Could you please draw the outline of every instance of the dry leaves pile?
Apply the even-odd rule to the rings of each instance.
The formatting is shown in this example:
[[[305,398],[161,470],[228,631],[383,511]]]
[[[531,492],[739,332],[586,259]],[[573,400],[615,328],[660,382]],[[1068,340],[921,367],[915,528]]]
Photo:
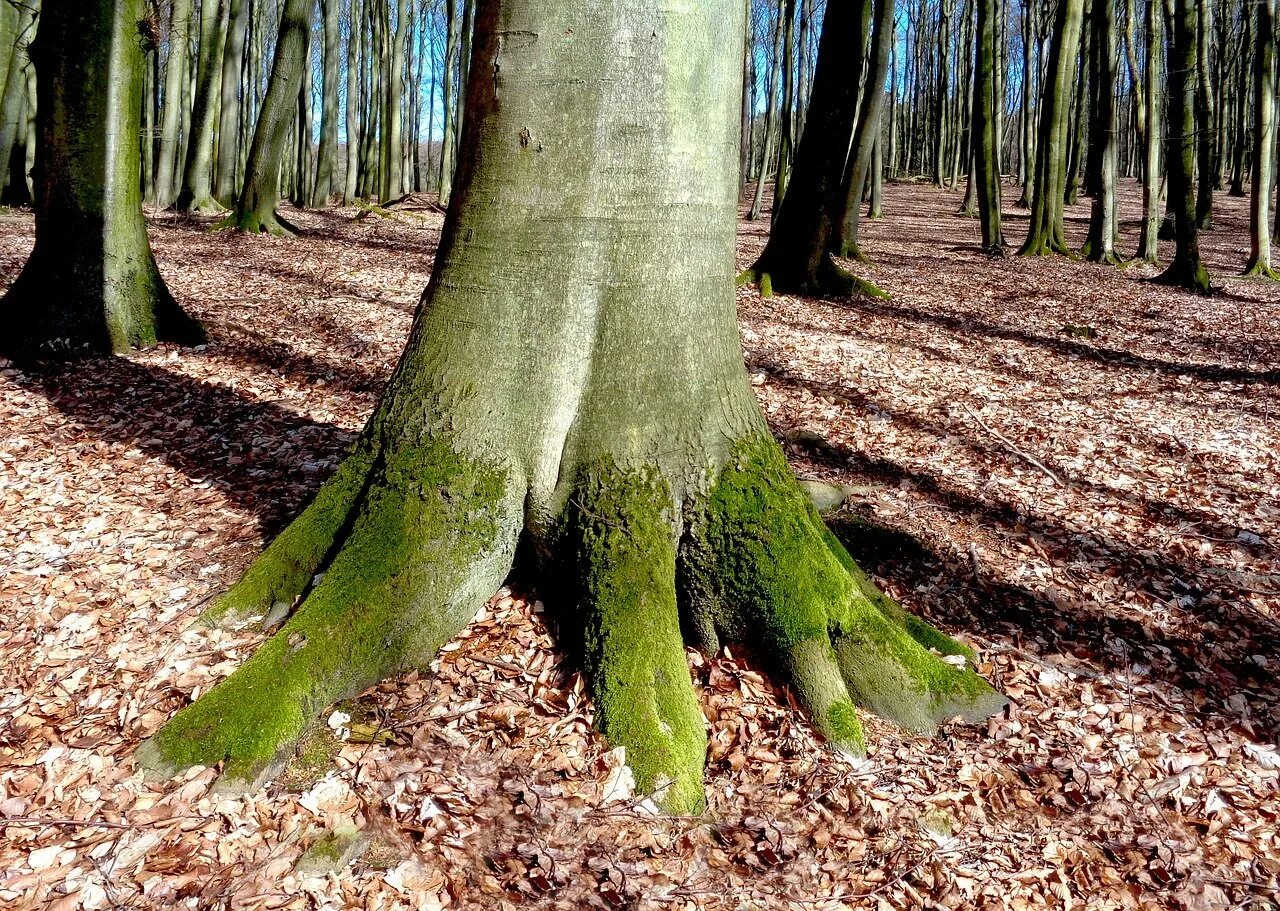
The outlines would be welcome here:
[[[212,345],[89,362],[53,375],[0,370],[0,648],[8,672],[0,683],[0,906],[19,908],[877,908],[1274,908],[1280,875],[1280,654],[1280,471],[1274,411],[1280,411],[1280,292],[1256,282],[1227,281],[1227,294],[1205,301],[1138,282],[1138,273],[1060,261],[986,260],[974,252],[977,224],[952,217],[958,196],[905,185],[888,188],[885,221],[864,223],[871,277],[894,294],[892,301],[842,304],[741,293],[743,335],[758,394],[801,473],[854,486],[854,498],[833,524],[885,586],[909,606],[983,649],[985,671],[1015,702],[1008,715],[925,742],[869,719],[872,757],[855,769],[824,751],[782,693],[730,653],[692,660],[712,734],[705,819],[663,819],[631,795],[619,758],[595,737],[580,676],[559,658],[537,602],[503,591],[426,674],[392,679],[340,709],[275,786],[247,797],[210,794],[212,770],[157,785],[133,773],[131,751],[179,706],[234,669],[261,637],[251,632],[187,629],[203,602],[226,585],[332,469],[368,412],[400,348],[438,238],[440,217],[420,210],[354,220],[352,210],[292,214],[309,232],[300,239],[241,238],[167,215],[152,221],[158,260],[176,295],[213,328]],[[299,873],[297,860],[321,839],[356,826],[373,846],[341,873]],[[1242,203],[1221,196],[1217,231],[1204,242],[1216,275],[1243,263]],[[12,214],[0,223],[0,266],[11,281],[30,246],[30,218]],[[745,266],[764,238],[760,225],[744,225],[739,257]]]

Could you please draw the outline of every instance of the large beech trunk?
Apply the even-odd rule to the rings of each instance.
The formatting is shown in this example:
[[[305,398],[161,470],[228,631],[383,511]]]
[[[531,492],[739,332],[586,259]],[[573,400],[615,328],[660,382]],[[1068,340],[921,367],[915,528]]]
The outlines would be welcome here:
[[[1255,0],[1255,14],[1257,22],[1253,80],[1254,84],[1254,122],[1253,145],[1254,174],[1251,181],[1250,218],[1251,253],[1244,274],[1280,279],[1280,275],[1271,266],[1270,207],[1275,161],[1275,118],[1273,107],[1276,89],[1276,67],[1275,0]]]
[[[159,340],[194,341],[200,337],[199,327],[181,311],[165,287],[150,250],[142,213],[139,174],[144,48],[140,27],[146,15],[143,0],[97,0],[77,4],[48,3],[30,50],[37,75],[35,194],[35,246],[22,272],[0,304],[0,345],[10,353],[43,356],[116,351],[153,345]]]
[[[519,542],[578,633],[602,734],[625,749],[638,784],[674,812],[700,809],[706,733],[684,655],[685,640],[711,650],[723,641],[750,640],[792,685],[821,733],[850,754],[864,752],[855,699],[920,733],[955,715],[981,719],[1005,702],[983,679],[939,654],[970,655],[962,646],[905,613],[875,588],[830,534],[793,477],[759,410],[743,367],[732,291],[740,73],[741,0],[480,1],[457,179],[435,268],[399,366],[355,449],[313,501],[214,608],[215,616],[264,614],[279,604],[293,614],[243,667],[179,714],[141,749],[143,764],[162,769],[222,762],[229,780],[255,782],[273,772],[323,707],[406,667],[423,667],[497,589],[512,567]]]

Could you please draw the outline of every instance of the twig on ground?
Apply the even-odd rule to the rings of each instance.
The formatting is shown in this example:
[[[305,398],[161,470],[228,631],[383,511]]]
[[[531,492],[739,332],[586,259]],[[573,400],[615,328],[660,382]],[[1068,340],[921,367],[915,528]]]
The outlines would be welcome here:
[[[1065,486],[1063,479],[1043,463],[1018,447],[1004,435],[990,426],[968,406],[961,404],[965,411],[985,430],[1001,442],[1011,451],[1032,465],[1040,470],[1056,483]]]

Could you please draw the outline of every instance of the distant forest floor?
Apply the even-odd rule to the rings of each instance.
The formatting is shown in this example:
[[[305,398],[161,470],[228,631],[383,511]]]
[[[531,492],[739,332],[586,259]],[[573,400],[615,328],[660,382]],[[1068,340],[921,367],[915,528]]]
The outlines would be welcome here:
[[[241,798],[210,795],[211,770],[170,786],[141,782],[130,753],[178,707],[238,666],[262,635],[188,628],[203,603],[227,585],[330,473],[362,425],[401,349],[438,240],[442,218],[423,201],[360,219],[355,209],[287,213],[306,233],[290,240],[207,233],[208,223],[153,213],[151,239],[173,293],[211,328],[212,345],[88,361],[51,374],[0,368],[0,906],[21,908],[548,907],[762,909],[1276,908],[1280,869],[1280,285],[1236,278],[1248,251],[1245,201],[1218,194],[1214,230],[1201,241],[1219,294],[1206,300],[1142,282],[1154,269],[980,256],[977,222],[955,216],[962,193],[896,183],[886,187],[884,219],[863,222],[868,276],[893,299],[834,302],[739,292],[742,334],[754,385],[799,474],[849,485],[852,498],[831,523],[883,585],[910,608],[980,648],[985,672],[1015,703],[982,729],[953,726],[929,742],[869,718],[870,760],[854,769],[819,746],[787,695],[729,653],[691,660],[712,732],[705,819],[655,818],[618,784],[617,759],[593,733],[581,677],[561,660],[534,597],[504,591],[435,662],[432,674],[407,674],[369,691],[329,720],[347,739],[331,767],[319,743],[267,791]],[[300,875],[293,865],[324,831],[352,821],[376,839],[366,857],[337,875]],[[32,243],[30,214],[0,216],[0,284],[13,281]],[[1123,251],[1135,248],[1138,187],[1122,181]],[[738,267],[748,266],[764,240],[768,223],[741,223]],[[1071,237],[1083,241],[1088,202],[1069,209]],[[1015,249],[1027,219],[1010,205],[1005,228]]]

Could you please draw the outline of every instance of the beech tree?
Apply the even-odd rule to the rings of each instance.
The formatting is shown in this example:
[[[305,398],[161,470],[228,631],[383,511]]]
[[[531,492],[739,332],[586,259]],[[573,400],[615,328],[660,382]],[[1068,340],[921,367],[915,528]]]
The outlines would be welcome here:
[[[306,508],[212,609],[213,618],[257,616],[283,605],[290,618],[241,668],[179,713],[140,749],[140,760],[156,770],[222,763],[226,779],[253,784],[272,774],[323,708],[405,668],[424,667],[503,582],[519,552],[554,592],[578,638],[602,734],[625,750],[639,786],[677,813],[699,810],[707,740],[684,653],[685,637],[701,648],[747,640],[790,682],[818,730],[844,752],[865,751],[854,702],[926,734],[945,718],[983,719],[1006,701],[970,668],[970,650],[904,611],[875,587],[826,528],[771,437],[743,367],[733,292],[741,43],[724,39],[743,25],[741,0],[665,3],[654,0],[480,0],[458,171],[436,263],[399,366],[352,453]],[[819,72],[812,91],[853,92]],[[813,105],[806,135],[825,125],[823,106]],[[840,21],[842,4],[831,5],[827,28]]]
[[[1251,253],[1243,274],[1280,279],[1280,274],[1271,267],[1270,246],[1270,201],[1274,174],[1276,69],[1275,0],[1254,0],[1254,12],[1256,20],[1254,66],[1254,138],[1253,147],[1254,175],[1252,181],[1250,203],[1250,227]]]
[[[974,159],[973,181],[982,233],[982,249],[990,255],[1002,255],[1006,244],[1002,228],[1000,170],[996,107],[1004,103],[1002,98],[996,98],[996,24],[997,0],[977,0],[977,36],[975,52],[973,105]]]
[[[296,233],[296,229],[275,211],[281,196],[280,169],[289,151],[286,142],[288,129],[297,107],[299,92],[306,70],[307,52],[313,8],[313,0],[284,0],[270,80],[253,135],[245,167],[245,178],[233,210],[224,224],[245,232],[279,234]]]
[[[1114,247],[1116,231],[1116,129],[1115,86],[1117,78],[1116,42],[1114,20],[1115,12],[1112,0],[1092,0],[1090,15],[1091,40],[1089,65],[1092,72],[1090,83],[1092,99],[1088,163],[1092,205],[1088,236],[1082,252],[1091,261],[1115,264],[1119,262]]]
[[[1196,211],[1196,187],[1195,180],[1196,146],[1195,99],[1197,64],[1196,32],[1198,20],[1194,0],[1172,0],[1171,30],[1166,71],[1169,85],[1168,180],[1168,199],[1174,222],[1176,246],[1174,259],[1155,280],[1205,294],[1210,292],[1210,277],[1200,257]]]
[[[1068,177],[1068,135],[1071,94],[1077,60],[1084,0],[1060,0],[1057,7],[1050,57],[1041,95],[1039,132],[1036,147],[1033,187],[1030,202],[1031,215],[1027,238],[1019,251],[1020,255],[1066,254],[1070,252],[1065,236],[1064,206]]]
[[[119,351],[153,345],[161,339],[192,343],[200,338],[200,327],[183,313],[168,291],[152,257],[141,209],[141,186],[138,178],[144,44],[146,15],[144,0],[86,0],[76,3],[50,2],[43,10],[30,54],[37,76],[35,191],[35,246],[22,271],[0,303],[0,344],[10,355],[43,356]]]

